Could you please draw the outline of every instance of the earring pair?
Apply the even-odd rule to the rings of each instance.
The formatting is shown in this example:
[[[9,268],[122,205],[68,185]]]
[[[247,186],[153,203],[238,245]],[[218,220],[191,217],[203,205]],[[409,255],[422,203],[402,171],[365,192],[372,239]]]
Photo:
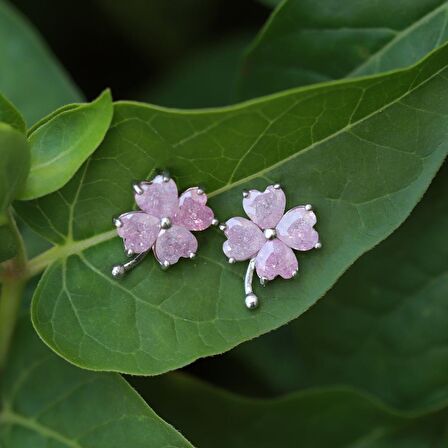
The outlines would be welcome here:
[[[162,268],[166,269],[178,262],[180,258],[195,258],[199,244],[192,232],[202,231],[213,225],[220,227],[227,239],[222,246],[229,263],[249,260],[244,282],[246,308],[255,309],[259,302],[252,289],[253,275],[255,271],[262,285],[278,276],[287,279],[295,277],[298,271],[298,261],[292,249],[303,251],[322,248],[315,226],[317,219],[311,205],[296,206],[285,213],[286,199],[284,192],[279,184],[268,186],[264,192],[253,190],[243,192],[243,208],[249,218],[234,217],[219,225],[212,209],[206,205],[207,196],[202,188],[196,187],[189,188],[179,196],[176,184],[168,174],[164,173],[156,176],[153,180],[134,183],[133,188],[136,203],[140,210],[125,213],[113,219],[118,234],[123,240],[126,255],[132,259],[126,263],[112,267],[112,276],[119,278],[134,267],[152,250],[156,259]]]

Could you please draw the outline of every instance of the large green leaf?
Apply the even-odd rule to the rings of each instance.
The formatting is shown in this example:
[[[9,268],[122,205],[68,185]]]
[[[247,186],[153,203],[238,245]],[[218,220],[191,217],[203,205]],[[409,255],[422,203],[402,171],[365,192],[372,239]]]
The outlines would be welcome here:
[[[293,87],[350,76],[363,75],[404,67],[414,63],[447,40],[448,34],[447,22],[448,4],[445,0],[387,0],[371,1],[347,0],[342,6],[340,0],[286,0],[275,11],[250,48],[241,74],[240,93],[243,98],[253,97]]]
[[[19,109],[24,115],[28,123],[32,123],[56,108],[67,103],[79,101],[81,96],[77,89],[70,81],[62,68],[53,57],[33,28],[20,14],[5,1],[0,0],[0,91],[6,95]]]
[[[150,404],[166,419],[175,425],[195,444],[203,448],[245,448],[249,447],[266,448],[278,447],[287,448],[438,448],[445,447],[448,442],[447,409],[424,418],[399,414],[370,398],[349,389],[322,389],[291,394],[278,399],[268,400],[249,399],[230,394],[179,374],[171,374],[145,380],[142,389]]]
[[[405,219],[422,195],[445,157],[448,147],[448,120],[447,81],[448,47],[444,47],[413,68],[387,75],[296,90],[229,108],[191,112],[163,109],[137,103],[121,103],[116,106],[113,122],[104,142],[69,184],[57,193],[27,204],[18,204],[18,210],[33,228],[57,246],[32,262],[29,270],[36,273],[51,263],[42,278],[33,300],[33,321],[41,337],[57,352],[74,363],[93,369],[108,369],[136,373],[155,374],[184,365],[199,357],[225,351],[244,341],[278,327],[297,317],[318,300],[357,258],[387,236]],[[148,178],[157,166],[169,168],[182,188],[200,183],[210,191],[211,203],[221,219],[242,214],[241,191],[245,188],[262,188],[276,180],[284,185],[290,206],[309,202],[316,206],[324,249],[301,257],[301,272],[296,281],[275,281],[260,293],[263,305],[255,312],[248,312],[243,305],[242,281],[245,264],[229,266],[221,252],[223,237],[216,230],[200,235],[200,249],[196,261],[183,261],[167,272],[161,272],[151,256],[122,282],[110,278],[110,266],[123,258],[121,241],[110,228],[111,216],[133,208],[130,180]]]
[[[448,404],[448,329],[446,323],[448,319],[448,274],[447,270],[448,250],[448,202],[446,198],[448,187],[448,165],[441,171],[422,202],[403,226],[393,235],[379,246],[361,258],[340,280],[316,307],[282,330],[243,346],[234,355],[253,367],[253,372],[260,376],[278,393],[305,387],[314,387],[322,385],[347,384],[373,393],[392,405],[405,409],[430,408]]]
[[[113,111],[111,96],[109,90],[105,92],[91,103],[64,107],[55,114],[51,114],[49,118],[41,120],[41,125],[34,129],[29,138],[31,149],[31,169],[25,188],[22,192],[19,199],[26,200],[32,199],[46,195],[64,186],[73,176],[80,167],[99,145],[103,139],[108,129],[112,119]]]
[[[0,447],[5,448],[69,447],[74,448],[109,448],[129,446],[133,448],[154,447],[192,448],[190,443],[154,413],[125,381],[116,374],[101,374],[84,371],[72,366],[53,354],[39,341],[27,319],[22,318],[17,329],[9,361],[2,377],[0,407]]]
[[[4,123],[0,123],[0,262],[1,262],[14,256],[16,252],[16,247],[7,217],[7,209],[18,193],[23,187],[30,168],[30,149],[28,144],[24,135],[9,125]],[[12,120],[15,124],[19,124],[16,119],[17,115],[13,114]],[[4,110],[0,101],[0,111]]]

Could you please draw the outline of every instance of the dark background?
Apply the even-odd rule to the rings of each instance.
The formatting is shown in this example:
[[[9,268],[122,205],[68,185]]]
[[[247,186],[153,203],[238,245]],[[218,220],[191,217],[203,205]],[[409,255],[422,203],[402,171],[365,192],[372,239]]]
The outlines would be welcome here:
[[[157,100],[159,87],[166,90],[165,79],[181,74],[181,71],[194,69],[199,54],[203,62],[202,54],[206,49],[213,58],[213,47],[224,45],[230,40],[245,36],[248,42],[261,27],[271,11],[256,0],[95,0],[86,1],[31,0],[12,0],[13,4],[34,24],[74,81],[90,100],[106,87],[111,87],[115,99]],[[190,101],[192,107],[201,106],[203,101]],[[226,101],[205,101],[205,106]],[[171,103],[162,99],[161,103]]]

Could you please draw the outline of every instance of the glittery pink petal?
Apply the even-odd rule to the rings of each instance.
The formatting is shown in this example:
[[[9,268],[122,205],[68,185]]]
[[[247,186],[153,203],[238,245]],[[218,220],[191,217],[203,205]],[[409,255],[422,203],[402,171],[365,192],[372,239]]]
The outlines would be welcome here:
[[[204,230],[210,226],[214,217],[213,211],[205,205],[207,201],[206,193],[198,194],[199,187],[194,187],[185,191],[179,198],[179,208],[174,218],[174,223],[183,226],[192,231],[200,231]]]
[[[131,250],[135,253],[140,253],[145,252],[151,248],[155,242],[160,229],[159,223],[159,219],[142,212],[132,212],[121,215],[119,218],[122,223],[121,227],[117,228],[117,232],[120,237],[123,238],[125,247],[127,250]]]
[[[271,280],[278,276],[280,276],[286,279],[293,277],[298,268],[298,261],[293,251],[281,241],[279,239],[275,239],[266,242],[261,249],[256,258],[256,270],[257,274],[260,278],[264,278]]]
[[[160,233],[155,244],[155,253],[158,260],[162,263],[166,261],[171,265],[176,263],[180,257],[189,258],[191,253],[195,254],[198,247],[197,241],[193,234],[184,227],[173,225],[172,227]]]
[[[159,218],[168,217],[172,218],[175,214],[178,208],[178,194],[177,187],[174,181],[171,179],[166,182],[163,181],[163,176],[158,175],[154,178],[152,182],[145,182],[139,183],[144,193],[140,194],[135,194],[135,199],[138,206],[144,211],[151,215]]]
[[[247,219],[240,217],[236,217],[229,219],[226,223],[226,229],[224,232],[228,240],[223,245],[223,250],[226,256],[230,258],[233,258],[238,261],[246,260],[256,255],[266,241],[262,231],[253,223]]]
[[[261,192],[257,190],[250,190],[248,196],[243,199],[243,208],[251,220],[263,229],[274,228],[282,217],[285,209],[286,201],[285,195],[282,189],[276,189],[272,186],[268,186],[264,192]]]
[[[191,187],[181,194],[179,198],[179,206],[181,207],[184,205],[185,201],[192,200],[200,204],[201,205],[205,205],[207,201],[207,196],[203,191],[200,195],[198,192],[200,190],[199,187]]]
[[[299,206],[290,210],[285,214],[276,227],[277,237],[290,247],[297,250],[306,251],[315,247],[319,240],[318,232],[312,228],[316,223],[317,219],[315,213],[310,210],[306,210],[304,206]]]

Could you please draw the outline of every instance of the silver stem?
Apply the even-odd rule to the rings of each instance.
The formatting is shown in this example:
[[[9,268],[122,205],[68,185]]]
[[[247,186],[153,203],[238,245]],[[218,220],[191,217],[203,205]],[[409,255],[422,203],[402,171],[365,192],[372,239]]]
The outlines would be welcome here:
[[[245,294],[246,294],[245,302],[247,309],[255,309],[258,305],[258,298],[253,292],[252,284],[253,280],[253,276],[255,268],[255,263],[256,259],[252,258],[249,262],[244,281]]]
[[[115,265],[112,269],[112,275],[117,278],[121,277],[127,272],[131,270],[145,258],[149,251],[148,251],[136,255],[135,257],[126,263],[125,263],[121,265]]]

